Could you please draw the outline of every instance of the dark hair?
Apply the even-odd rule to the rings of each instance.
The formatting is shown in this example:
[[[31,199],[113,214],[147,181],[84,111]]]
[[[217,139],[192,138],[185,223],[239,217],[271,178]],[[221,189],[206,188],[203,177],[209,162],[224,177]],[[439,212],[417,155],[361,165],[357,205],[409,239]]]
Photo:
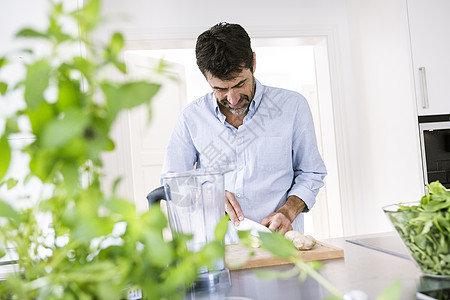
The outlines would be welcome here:
[[[249,36],[243,27],[237,24],[232,24],[223,22],[215,25],[203,33],[197,38],[196,49],[196,56],[197,64],[201,72],[206,76],[206,71],[215,77],[224,80],[229,80],[241,72],[244,68],[249,68],[253,73],[253,53]]]

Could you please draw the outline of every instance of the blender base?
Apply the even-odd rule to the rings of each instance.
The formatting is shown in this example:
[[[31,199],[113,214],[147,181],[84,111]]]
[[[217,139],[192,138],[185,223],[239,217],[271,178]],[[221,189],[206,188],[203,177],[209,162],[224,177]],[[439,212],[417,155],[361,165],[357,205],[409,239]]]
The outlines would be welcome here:
[[[210,272],[200,274],[197,279],[191,287],[188,294],[192,295],[192,294],[215,293],[219,293],[226,292],[231,286],[231,279],[229,270],[225,268],[225,269],[220,271]]]

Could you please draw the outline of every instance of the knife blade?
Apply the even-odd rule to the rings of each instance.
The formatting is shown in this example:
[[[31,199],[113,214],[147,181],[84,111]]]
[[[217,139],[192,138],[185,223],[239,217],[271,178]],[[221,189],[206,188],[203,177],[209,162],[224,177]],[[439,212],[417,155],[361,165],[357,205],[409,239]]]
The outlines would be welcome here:
[[[241,231],[250,231],[250,234],[254,236],[259,236],[258,232],[266,232],[271,233],[270,229],[252,220],[245,218],[243,218],[245,219],[239,222],[241,223],[237,226],[235,226],[236,230]]]

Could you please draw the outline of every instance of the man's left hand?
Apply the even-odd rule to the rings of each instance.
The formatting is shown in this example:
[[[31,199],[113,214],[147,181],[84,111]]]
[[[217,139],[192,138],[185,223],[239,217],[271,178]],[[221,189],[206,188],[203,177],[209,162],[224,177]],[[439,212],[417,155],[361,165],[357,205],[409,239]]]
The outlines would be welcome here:
[[[287,200],[285,204],[276,211],[265,218],[261,222],[262,225],[268,227],[272,231],[277,231],[284,235],[288,231],[293,230],[292,223],[298,215],[305,209],[306,205],[299,197],[292,195]]]

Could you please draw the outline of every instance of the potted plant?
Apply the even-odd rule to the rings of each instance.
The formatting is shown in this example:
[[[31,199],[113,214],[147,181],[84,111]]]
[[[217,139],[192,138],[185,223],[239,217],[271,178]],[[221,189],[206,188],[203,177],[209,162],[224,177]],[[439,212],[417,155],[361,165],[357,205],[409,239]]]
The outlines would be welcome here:
[[[3,96],[18,92],[26,105],[8,116],[0,130],[0,184],[8,185],[8,189],[13,189],[18,180],[6,177],[11,163],[11,137],[25,131],[34,138],[32,142],[17,150],[30,157],[27,179],[38,179],[45,188],[36,202],[22,201],[17,198],[14,204],[0,199],[0,258],[12,249],[18,256],[16,269],[0,285],[0,299],[124,299],[133,289],[140,289],[147,299],[180,298],[195,279],[199,268],[224,255],[223,239],[226,222],[217,228],[217,240],[207,245],[199,252],[188,252],[185,243],[189,236],[178,235],[170,242],[164,241],[162,231],[167,225],[167,219],[158,207],[151,207],[145,214],[137,214],[133,204],[119,197],[114,190],[105,193],[101,187],[101,153],[115,149],[110,136],[111,127],[120,112],[141,105],[150,105],[150,101],[160,88],[159,84],[142,81],[114,81],[101,75],[113,69],[126,75],[126,65],[118,58],[125,43],[121,33],[113,33],[107,45],[98,45],[89,38],[100,21],[100,0],[90,0],[80,9],[66,13],[62,3],[52,2],[46,30],[23,29],[17,34],[17,38],[38,39],[49,48],[49,52],[42,56],[30,50],[23,50],[25,75],[17,85],[10,86],[0,78],[0,92]],[[80,29],[75,36],[65,31],[65,23]],[[5,68],[9,62],[9,57],[1,57],[0,68]],[[81,46],[85,51],[85,55],[70,50]],[[21,128],[24,121],[29,124],[29,128]],[[2,101],[8,101],[9,97],[2,97]]]

